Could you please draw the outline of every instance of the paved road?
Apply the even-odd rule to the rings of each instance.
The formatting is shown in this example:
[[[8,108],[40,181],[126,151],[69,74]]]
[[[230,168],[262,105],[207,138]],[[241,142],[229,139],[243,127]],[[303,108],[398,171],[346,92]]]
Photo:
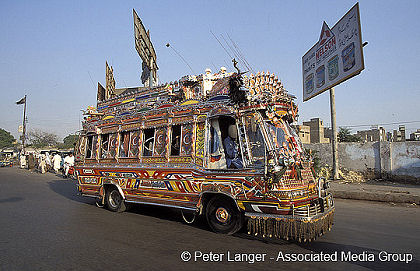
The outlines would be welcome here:
[[[293,270],[365,270],[369,269],[392,270],[420,270],[420,208],[415,206],[344,200],[336,200],[336,221],[332,231],[308,246],[279,240],[266,240],[250,237],[244,232],[231,236],[219,235],[211,232],[203,222],[193,226],[183,223],[178,211],[166,208],[147,206],[136,206],[128,212],[117,214],[95,207],[93,199],[76,196],[75,181],[62,179],[50,173],[43,175],[14,168],[0,168],[0,270],[208,270],[217,268],[221,270],[280,270],[286,268]],[[322,253],[333,257],[337,251],[338,262],[284,262],[289,253],[294,253],[300,257],[318,256]],[[406,253],[411,253],[414,258],[409,264],[401,262],[381,262],[378,256],[386,253],[399,253],[408,260]],[[367,257],[361,261],[342,260],[342,253],[353,253],[353,257]],[[180,255],[184,250],[192,253],[192,259],[187,262],[182,261]],[[244,262],[232,262],[237,252],[245,255],[239,255]],[[204,262],[212,251],[212,260],[221,260],[221,262]],[[375,261],[369,262],[368,255],[373,255]],[[259,259],[256,253],[260,253]]]

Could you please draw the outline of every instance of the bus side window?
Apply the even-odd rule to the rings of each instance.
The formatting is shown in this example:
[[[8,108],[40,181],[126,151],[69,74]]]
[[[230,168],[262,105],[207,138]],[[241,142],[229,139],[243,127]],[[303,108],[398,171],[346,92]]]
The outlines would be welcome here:
[[[109,149],[107,158],[115,158],[117,151],[118,146],[117,133],[113,133],[109,135]]]
[[[130,132],[121,132],[120,138],[119,157],[125,158],[123,157],[128,157],[129,146],[130,140]]]
[[[109,140],[109,134],[103,134],[101,137],[102,141],[101,141],[100,158],[102,159],[107,158],[108,154]]]
[[[86,157],[87,158],[91,158],[92,156],[92,150],[93,140],[93,136],[88,136],[87,139]]]
[[[149,128],[151,129],[145,129],[144,131],[143,150],[143,156],[152,156],[153,152],[154,139],[155,129],[153,128]]]
[[[174,125],[173,127],[172,125],[171,143],[171,151],[170,155],[173,156],[179,156],[180,154],[181,133],[181,125]]]
[[[191,155],[192,151],[192,140],[193,134],[194,124],[190,123],[189,124],[185,124],[182,126],[182,130],[181,145],[181,155]]]
[[[130,132],[130,140],[129,145],[130,145],[129,149],[128,156],[133,158],[138,157],[139,149],[139,143],[140,131],[134,131]]]
[[[167,146],[169,143],[167,139],[168,136],[167,135],[168,127],[164,126],[166,127],[160,127],[156,129],[155,136],[155,140],[153,150],[153,156],[161,157],[165,157],[166,156]]]

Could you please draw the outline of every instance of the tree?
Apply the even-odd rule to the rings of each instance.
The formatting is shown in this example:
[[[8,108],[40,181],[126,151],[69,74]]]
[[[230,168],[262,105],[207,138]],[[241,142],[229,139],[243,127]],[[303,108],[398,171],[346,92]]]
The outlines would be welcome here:
[[[68,149],[73,148],[75,144],[76,144],[78,139],[78,135],[73,134],[69,134],[63,139],[63,143],[62,143],[58,146],[63,149]]]
[[[338,141],[341,142],[360,142],[361,140],[361,138],[360,137],[356,135],[352,135],[349,128],[341,127],[339,127],[338,137]]]
[[[7,131],[1,128],[0,129],[0,148],[4,148],[13,146],[14,141],[15,143],[15,138]]]
[[[37,129],[35,129],[28,133],[28,138],[30,142],[34,147],[38,148],[50,146],[54,146],[58,144],[58,136],[52,133],[47,132]]]

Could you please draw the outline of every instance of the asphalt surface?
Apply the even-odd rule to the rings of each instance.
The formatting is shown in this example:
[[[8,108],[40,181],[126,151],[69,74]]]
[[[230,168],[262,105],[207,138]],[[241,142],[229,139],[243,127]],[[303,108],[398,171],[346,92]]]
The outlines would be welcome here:
[[[281,270],[286,268],[292,270],[420,270],[420,207],[407,204],[398,204],[336,199],[335,225],[330,233],[309,244],[301,244],[278,240],[270,240],[252,237],[244,231],[232,236],[221,235],[211,232],[204,222],[200,221],[195,225],[184,224],[178,210],[166,208],[141,205],[134,206],[130,211],[118,214],[96,207],[93,199],[77,196],[75,181],[61,178],[51,173],[43,175],[15,168],[0,168],[0,270],[211,270],[216,268],[222,270]],[[322,252],[324,262],[298,261],[302,257],[320,257]],[[409,263],[398,261],[384,261],[389,253],[396,253],[395,260],[410,260],[410,253],[413,258]],[[188,254],[183,251],[191,253],[192,258],[186,262],[181,259],[181,254],[188,259]],[[326,253],[333,259],[337,254],[337,261],[325,261]],[[297,258],[296,261],[286,261],[288,256]],[[349,260],[348,255],[355,257],[354,261]]]

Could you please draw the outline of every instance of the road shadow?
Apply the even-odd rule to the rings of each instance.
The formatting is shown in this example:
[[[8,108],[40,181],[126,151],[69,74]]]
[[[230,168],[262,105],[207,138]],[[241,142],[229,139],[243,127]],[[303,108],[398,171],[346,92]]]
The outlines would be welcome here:
[[[141,215],[148,216],[164,220],[177,222],[182,223],[189,226],[208,231],[211,231],[205,220],[201,217],[197,217],[195,222],[193,224],[189,224],[185,223],[182,217],[181,211],[179,209],[145,204],[139,204],[127,203],[128,210],[126,211],[133,213]],[[53,180],[48,182],[49,188],[56,193],[66,198],[76,202],[92,205],[95,205],[95,199],[90,197],[86,197],[78,195],[76,186],[78,181],[70,179],[60,179]]]
[[[93,204],[95,203],[95,199],[86,197],[81,197],[83,196],[78,195],[77,188],[76,183],[77,185],[77,181],[72,179],[66,179],[63,178],[54,180],[48,182],[49,188],[56,193],[64,197],[73,201],[88,204]]]
[[[3,203],[16,202],[24,200],[22,197],[8,197],[10,198],[0,199],[0,203]]]
[[[190,224],[187,223],[183,220],[181,210],[176,208],[165,207],[145,204],[129,204],[129,208],[128,211],[134,213],[141,215],[148,216],[164,220],[182,223],[182,224],[203,230],[207,231],[211,231],[204,217],[202,216],[197,216],[194,222]]]

